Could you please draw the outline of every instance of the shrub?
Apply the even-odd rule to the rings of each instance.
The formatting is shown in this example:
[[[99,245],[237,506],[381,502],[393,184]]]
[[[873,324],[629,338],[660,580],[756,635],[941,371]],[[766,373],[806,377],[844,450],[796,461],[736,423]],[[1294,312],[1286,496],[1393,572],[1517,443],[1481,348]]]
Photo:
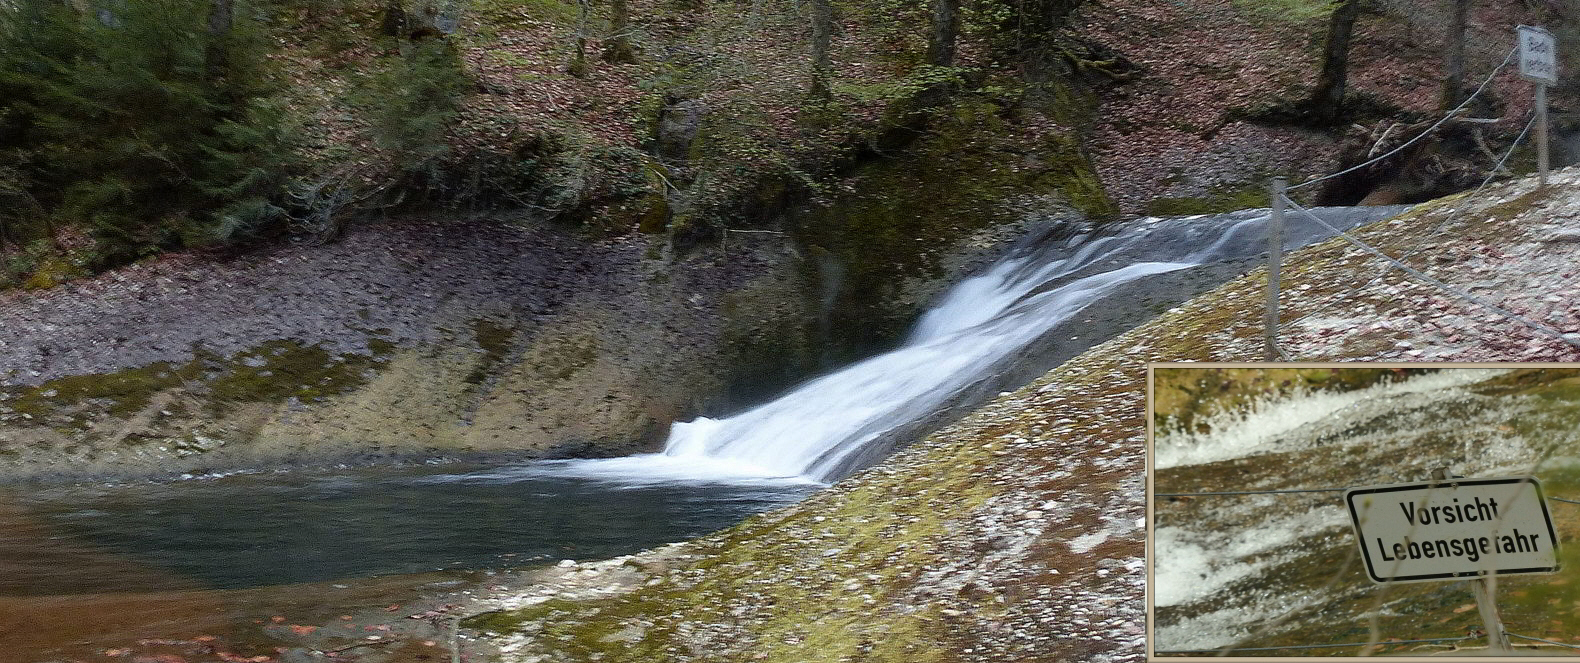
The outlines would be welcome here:
[[[369,107],[374,139],[377,146],[393,153],[399,166],[406,171],[421,171],[449,154],[446,136],[457,115],[460,100],[469,83],[455,48],[444,39],[430,38],[412,43],[399,58],[367,81],[362,102]]]

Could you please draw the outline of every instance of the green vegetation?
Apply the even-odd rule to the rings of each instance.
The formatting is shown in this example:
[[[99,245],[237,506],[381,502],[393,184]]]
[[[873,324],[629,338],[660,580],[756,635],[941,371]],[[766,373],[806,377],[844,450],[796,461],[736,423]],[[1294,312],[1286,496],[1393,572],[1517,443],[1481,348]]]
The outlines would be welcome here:
[[[910,280],[941,277],[943,259],[951,242],[961,241],[976,231],[1015,220],[1026,212],[1017,202],[1042,197],[1057,200],[1092,218],[1109,218],[1116,213],[1076,138],[1067,134],[1025,135],[1012,123],[1016,116],[1083,112],[1076,102],[1044,111],[1015,96],[962,95],[950,108],[940,110],[925,134],[893,158],[865,163],[846,180],[853,186],[803,216],[794,231],[798,240],[826,251],[828,259],[840,266],[844,283],[831,310],[832,328],[850,331],[847,338],[834,339],[834,352],[858,355],[895,338],[910,321],[913,311],[893,305]]]
[[[1304,23],[1327,17],[1339,3],[1331,0],[1232,0],[1235,9],[1249,16],[1266,20],[1285,21],[1293,23]]]
[[[264,39],[245,4],[234,5],[233,20],[223,26],[209,19],[209,4],[196,0],[69,3],[28,0],[0,6],[0,152],[11,165],[0,177],[2,194],[25,203],[0,215],[0,248],[32,245],[40,240],[53,243],[63,258],[91,269],[117,264],[166,249],[227,241],[248,235],[281,219],[284,211],[269,198],[285,176],[286,135],[280,107],[266,98],[273,85]]]
[[[450,42],[439,39],[424,39],[408,46],[368,81],[362,100],[369,112],[375,145],[389,152],[399,167],[409,172],[420,172],[433,166],[452,152],[446,136],[457,114],[462,93],[469,83],[455,48]]]
[[[434,175],[436,164],[452,152],[450,132],[469,82],[454,46],[445,38],[397,39],[391,56],[357,90],[358,111],[379,154],[372,159],[310,133],[324,131],[304,97],[313,91],[286,83],[299,72],[284,64],[279,22],[291,10],[284,3],[206,0],[137,0],[67,3],[50,0],[25,0],[0,6],[0,153],[7,165],[0,168],[0,284],[41,287],[168,250],[239,242],[305,230],[322,235],[342,222],[332,218],[390,186],[381,182],[427,185],[404,175]],[[309,38],[316,48],[365,48],[375,35],[336,8],[323,8],[323,28]]]
[[[299,342],[282,340],[267,342],[221,362],[225,370],[205,383],[210,397],[210,409],[217,412],[240,403],[257,402],[278,402],[293,398],[304,401],[315,401],[352,390],[366,382],[365,371],[375,363],[376,356],[346,355],[336,357],[318,345],[305,345]]]
[[[691,3],[634,9],[623,3],[574,5],[546,0],[496,0],[458,5],[422,0],[309,3],[298,0],[22,0],[0,8],[0,280],[0,286],[44,287],[170,250],[291,237],[330,241],[357,218],[396,210],[508,207],[582,228],[597,237],[633,232],[666,233],[679,249],[720,239],[727,228],[784,227],[793,209],[843,196],[877,162],[938,158],[940,143],[967,147],[974,158],[1039,161],[1023,174],[936,193],[941,209],[977,213],[991,197],[1018,199],[1056,192],[1097,217],[1114,211],[1085,157],[1081,127],[1064,123],[1087,112],[1093,100],[1064,79],[1085,52],[1057,35],[1079,0],[997,1],[964,6],[951,39],[984,55],[968,63],[933,64],[924,27],[936,19],[928,5],[903,0],[831,6],[842,27],[831,43],[826,97],[808,98],[806,16],[787,8],[767,5],[744,12],[699,12]],[[887,238],[917,228],[882,221],[855,230],[875,232],[884,253],[913,263],[915,246],[894,247]],[[910,205],[903,192],[885,189],[860,193],[896,199]],[[958,138],[966,131],[985,132],[986,148]],[[1006,217],[996,210],[976,226]]]
[[[1243,188],[1228,188],[1216,189],[1200,197],[1155,198],[1147,203],[1147,215],[1162,217],[1220,213],[1244,209],[1268,206],[1268,197],[1266,192],[1259,187],[1254,186]]]

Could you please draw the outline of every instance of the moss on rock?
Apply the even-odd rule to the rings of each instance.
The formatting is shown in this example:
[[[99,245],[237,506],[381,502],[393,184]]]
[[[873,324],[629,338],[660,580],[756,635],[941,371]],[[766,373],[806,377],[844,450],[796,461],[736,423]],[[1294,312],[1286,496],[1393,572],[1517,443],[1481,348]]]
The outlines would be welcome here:
[[[984,228],[1019,220],[1027,210],[1014,202],[1034,198],[1055,198],[1093,218],[1106,218],[1115,212],[1076,136],[1060,131],[1029,137],[1005,117],[1023,111],[991,98],[965,97],[938,114],[927,133],[899,155],[867,163],[847,178],[825,206],[813,206],[795,220],[794,234],[801,243],[825,249],[842,268],[841,281],[828,326],[850,331],[835,340],[836,359],[850,359],[896,339],[919,311],[922,302],[907,301],[902,292],[906,281],[944,278],[943,261],[955,243]]]

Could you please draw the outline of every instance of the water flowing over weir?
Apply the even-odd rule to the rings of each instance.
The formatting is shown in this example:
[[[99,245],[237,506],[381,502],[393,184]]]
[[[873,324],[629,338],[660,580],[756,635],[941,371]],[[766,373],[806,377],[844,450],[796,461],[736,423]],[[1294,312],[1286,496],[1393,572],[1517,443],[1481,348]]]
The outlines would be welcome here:
[[[1094,229],[1072,227],[1050,230],[1030,239],[982,273],[955,285],[920,321],[900,347],[800,385],[774,401],[724,419],[703,418],[674,424],[664,452],[616,459],[563,462],[557,469],[574,474],[640,480],[777,478],[827,482],[878,461],[898,444],[1004,389],[1016,387],[1086,349],[1244,271],[1265,248],[1266,209],[1168,219],[1148,218]],[[1320,208],[1315,212],[1342,229],[1396,214],[1405,208],[1398,207]],[[1286,227],[1286,248],[1297,248],[1329,235],[1309,222]]]

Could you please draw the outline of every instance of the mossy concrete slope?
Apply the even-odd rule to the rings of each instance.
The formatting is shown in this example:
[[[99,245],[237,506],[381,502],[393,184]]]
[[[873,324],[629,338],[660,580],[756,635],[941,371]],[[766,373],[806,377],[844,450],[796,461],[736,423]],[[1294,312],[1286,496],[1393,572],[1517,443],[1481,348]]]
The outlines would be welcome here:
[[[1148,361],[1254,361],[1262,359],[1261,325],[1265,277],[1260,269],[1107,342],[872,468],[794,507],[761,516],[690,545],[701,559],[657,574],[638,589],[612,598],[559,602],[492,616],[485,626],[505,661],[1137,661],[1143,660],[1143,466],[1145,435],[1144,381]],[[1410,286],[1398,269],[1380,277],[1376,260],[1336,238],[1287,256],[1284,313],[1286,351],[1305,360],[1402,359],[1423,348],[1459,360],[1580,360],[1574,347],[1503,318]],[[1445,198],[1354,233],[1395,255],[1428,241],[1452,260],[1410,258],[1435,278],[1561,328],[1580,324],[1580,303],[1562,296],[1580,261],[1580,170],[1569,169],[1543,192],[1527,179],[1494,186],[1477,198]],[[1519,250],[1522,258],[1505,257],[1495,273],[1480,258]]]
[[[787,379],[749,362],[750,371],[734,374],[730,362],[747,356],[779,357],[805,350],[814,315],[795,249],[776,237],[735,243],[730,250],[672,258],[659,238],[641,235],[597,244],[544,226],[412,222],[368,227],[333,245],[292,247],[224,262],[183,255],[37,293],[7,292],[0,306],[10,320],[0,337],[7,350],[0,369],[0,476],[128,477],[387,457],[502,452],[531,455],[611,455],[656,448],[672,420],[730,406],[732,388],[757,380]]]

